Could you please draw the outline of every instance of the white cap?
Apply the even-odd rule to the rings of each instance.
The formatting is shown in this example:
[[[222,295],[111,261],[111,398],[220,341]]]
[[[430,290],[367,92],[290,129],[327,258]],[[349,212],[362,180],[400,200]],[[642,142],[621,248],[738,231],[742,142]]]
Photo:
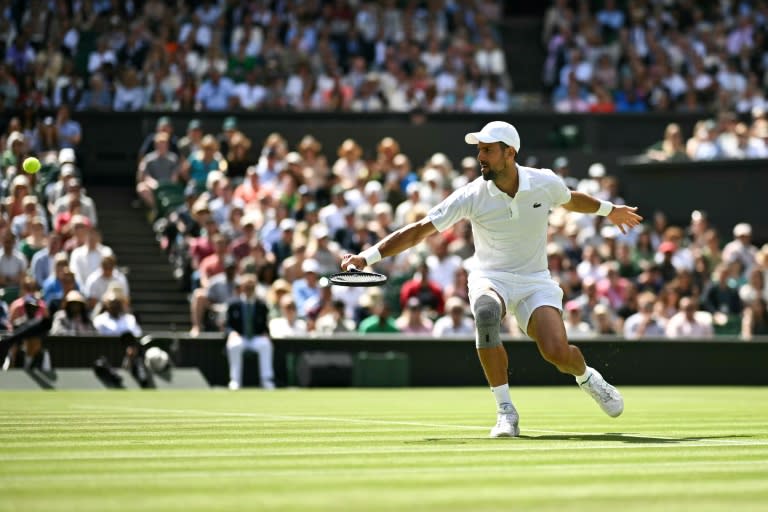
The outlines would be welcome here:
[[[439,170],[433,168],[429,168],[424,171],[422,177],[422,181],[426,183],[431,181],[435,182],[439,184],[442,182],[443,177]]]
[[[751,236],[752,232],[751,224],[746,223],[739,223],[734,226],[733,231],[733,237],[746,236]]]
[[[485,143],[502,142],[515,149],[516,152],[519,152],[520,144],[520,137],[515,127],[508,123],[501,121],[494,121],[485,125],[481,131],[465,134],[465,142],[468,144],[477,144],[481,142]]]
[[[60,172],[62,176],[67,176],[67,175],[71,176],[76,174],[76,170],[75,166],[71,163],[66,163],[61,166],[61,168]]]
[[[329,230],[325,225],[321,224],[316,224],[311,228],[311,233],[314,238],[319,239],[329,236]]]
[[[588,169],[588,173],[591,178],[601,178],[605,176],[606,170],[605,166],[601,163],[597,162],[592,164]]]
[[[364,188],[364,194],[367,195],[374,193],[380,193],[382,189],[381,183],[377,181],[369,181]]]
[[[318,261],[314,259],[307,259],[302,263],[301,270],[306,273],[310,272],[315,273],[319,273],[320,267]]]
[[[70,148],[62,148],[59,152],[58,158],[59,164],[69,163],[73,163],[76,161],[76,157],[74,149]]]
[[[291,164],[298,164],[302,162],[302,158],[300,154],[296,152],[290,152],[286,155],[285,159],[286,163]]]
[[[296,222],[294,219],[290,218],[286,218],[281,221],[279,225],[279,229],[283,231],[290,230],[294,230],[296,226]]]

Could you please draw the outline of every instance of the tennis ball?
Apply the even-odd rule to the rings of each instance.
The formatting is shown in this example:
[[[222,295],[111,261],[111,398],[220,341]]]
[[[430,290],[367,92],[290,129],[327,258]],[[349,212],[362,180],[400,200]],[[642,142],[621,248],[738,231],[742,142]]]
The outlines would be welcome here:
[[[41,167],[41,163],[37,158],[33,157],[27,157],[23,162],[22,166],[24,171],[28,173],[34,173],[38,172]]]

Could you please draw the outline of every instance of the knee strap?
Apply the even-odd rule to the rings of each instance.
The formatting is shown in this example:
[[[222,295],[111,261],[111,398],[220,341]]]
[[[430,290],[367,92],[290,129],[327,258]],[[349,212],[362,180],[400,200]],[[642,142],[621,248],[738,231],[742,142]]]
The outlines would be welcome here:
[[[501,305],[496,298],[486,294],[479,296],[473,306],[473,313],[475,317],[476,331],[476,348],[490,348],[502,345],[500,338]]]

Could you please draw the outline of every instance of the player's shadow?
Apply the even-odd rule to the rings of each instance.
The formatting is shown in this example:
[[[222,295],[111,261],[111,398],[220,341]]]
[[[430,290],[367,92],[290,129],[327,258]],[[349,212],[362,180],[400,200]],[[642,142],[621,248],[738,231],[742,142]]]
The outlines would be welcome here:
[[[520,438],[533,441],[541,440],[544,441],[561,440],[566,441],[588,441],[619,442],[633,444],[671,444],[711,440],[722,439],[747,438],[753,437],[748,435],[694,436],[672,437],[661,437],[638,434],[620,433],[584,434],[577,434],[572,434],[521,435]]]
[[[672,444],[710,440],[725,439],[752,438],[754,436],[746,435],[695,436],[673,437],[660,437],[636,434],[621,433],[573,434],[520,435],[519,438],[508,438],[490,439],[486,437],[448,438],[425,438],[419,441],[406,441],[407,444],[422,443],[463,444],[480,440],[487,441],[512,441],[516,440],[537,441],[583,441],[606,442],[616,442],[632,444]]]

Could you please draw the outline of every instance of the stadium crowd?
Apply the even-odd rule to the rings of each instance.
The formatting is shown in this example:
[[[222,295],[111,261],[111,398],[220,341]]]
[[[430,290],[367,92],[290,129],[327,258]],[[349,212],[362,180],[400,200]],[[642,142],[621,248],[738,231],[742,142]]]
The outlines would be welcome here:
[[[762,2],[711,0],[694,2],[685,0],[605,0],[601,2],[555,0],[546,12],[542,37],[548,53],[542,77],[551,91],[551,105],[558,112],[639,112],[662,111],[699,112],[721,110],[748,113],[755,108],[765,109],[768,80],[766,61],[766,32],[768,28],[768,4]]]
[[[226,328],[226,303],[239,296],[238,277],[247,274],[269,309],[268,331],[274,337],[297,334],[325,334],[342,331],[423,333],[435,335],[470,334],[474,330],[467,302],[466,277],[472,263],[473,245],[470,224],[462,222],[411,251],[378,263],[376,269],[390,276],[390,285],[381,290],[331,287],[325,276],[337,271],[342,253],[358,253],[401,225],[419,218],[451,191],[479,176],[476,158],[468,156],[456,164],[439,152],[425,162],[412,162],[392,136],[367,151],[350,138],[328,152],[311,134],[292,144],[275,132],[249,154],[254,145],[237,127],[236,118],[226,118],[220,134],[204,134],[195,119],[178,145],[180,152],[191,150],[187,159],[168,156],[166,124],[161,120],[153,137],[160,148],[144,157],[140,169],[167,167],[164,174],[153,174],[149,179],[182,192],[177,209],[164,212],[156,226],[164,247],[187,273],[192,284],[191,305],[192,333]],[[694,211],[688,225],[670,225],[663,212],[647,212],[651,219],[645,226],[625,235],[599,217],[556,210],[552,213],[548,247],[550,270],[565,292],[565,317],[569,334],[574,338],[598,335],[622,335],[628,338],[710,336],[719,333],[741,334],[744,338],[768,333],[765,278],[768,271],[768,246],[759,249],[751,243],[751,227],[745,223],[734,226],[733,238],[710,227],[706,212]],[[590,167],[587,179],[573,179],[566,158],[557,158],[551,166],[569,186],[621,205],[620,184],[599,162]],[[522,336],[509,315],[504,330],[513,336]],[[233,145],[244,145],[247,165],[240,165],[242,154],[235,159]],[[233,161],[244,175],[228,172]],[[151,188],[150,182],[140,181],[138,189]],[[162,197],[156,192],[145,197]]]
[[[7,107],[55,108],[66,103],[79,110],[118,111],[212,111],[235,110],[354,111],[505,111],[508,99],[505,57],[491,21],[500,17],[501,3],[497,0],[366,1],[352,0],[283,2],[268,0],[136,0],[124,2],[96,1],[59,2],[36,0],[6,4],[0,15],[0,103]]]
[[[126,275],[118,268],[116,256],[110,247],[103,245],[95,203],[82,185],[77,153],[82,137],[80,123],[70,118],[69,106],[61,105],[54,114],[38,124],[31,123],[26,111],[21,117],[11,117],[5,132],[0,133],[0,143],[5,148],[0,157],[0,190],[3,198],[0,216],[0,233],[3,249],[0,261],[0,331],[15,331],[35,319],[45,319],[50,326],[21,344],[12,346],[3,366],[43,364],[39,335],[46,333],[65,335],[89,334],[120,335],[129,332],[134,336],[141,336],[141,329],[130,309],[130,292]],[[43,166],[37,173],[25,173],[20,166],[28,155],[38,155]]]

